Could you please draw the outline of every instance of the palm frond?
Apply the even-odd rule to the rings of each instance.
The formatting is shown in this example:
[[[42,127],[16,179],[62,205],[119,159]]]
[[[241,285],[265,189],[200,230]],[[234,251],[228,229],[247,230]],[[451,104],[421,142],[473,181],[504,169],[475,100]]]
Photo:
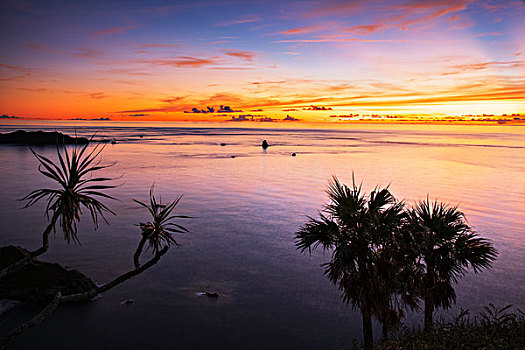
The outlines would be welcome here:
[[[149,205],[136,199],[132,199],[139,205],[147,209],[151,216],[151,221],[139,224],[143,237],[147,239],[149,243],[149,247],[156,253],[165,245],[169,247],[171,245],[179,246],[180,245],[173,236],[173,234],[191,232],[183,226],[172,221],[175,219],[182,218],[190,218],[192,217],[180,215],[170,215],[182,198],[182,195],[180,196],[170,203],[165,205],[160,200],[158,201],[154,194],[154,182],[150,189],[149,198]]]
[[[57,153],[57,162],[52,160],[31,150],[39,162],[38,172],[51,179],[59,185],[59,189],[37,189],[20,199],[26,202],[24,208],[30,207],[46,197],[46,215],[53,213],[63,231],[66,242],[80,243],[77,234],[77,225],[82,213],[82,208],[86,208],[89,212],[95,228],[98,228],[98,218],[100,217],[107,223],[105,214],[109,213],[114,215],[113,211],[94,197],[102,197],[108,199],[114,199],[111,195],[101,192],[119,186],[105,183],[115,179],[106,177],[86,177],[97,170],[104,169],[112,165],[100,166],[98,157],[104,148],[97,144],[90,153],[86,153],[88,144],[79,147],[75,146],[69,151],[64,145],[56,147]],[[89,166],[95,161],[98,166]]]

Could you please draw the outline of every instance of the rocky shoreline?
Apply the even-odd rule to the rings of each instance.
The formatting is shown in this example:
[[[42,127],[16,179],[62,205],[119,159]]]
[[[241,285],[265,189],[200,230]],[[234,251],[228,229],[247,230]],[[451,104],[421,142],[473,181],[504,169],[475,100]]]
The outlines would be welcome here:
[[[10,144],[33,145],[39,145],[41,146],[46,145],[69,144],[88,144],[90,140],[83,137],[72,137],[58,132],[30,131],[18,130],[8,133],[0,134],[0,144]]]
[[[49,302],[59,291],[64,295],[70,295],[79,293],[83,293],[96,288],[94,282],[88,277],[76,270],[69,270],[56,263],[43,262],[33,258],[29,264],[0,279],[0,299],[37,302]],[[8,246],[0,248],[0,269],[4,268],[17,261],[29,255],[29,252],[23,248],[18,246]]]

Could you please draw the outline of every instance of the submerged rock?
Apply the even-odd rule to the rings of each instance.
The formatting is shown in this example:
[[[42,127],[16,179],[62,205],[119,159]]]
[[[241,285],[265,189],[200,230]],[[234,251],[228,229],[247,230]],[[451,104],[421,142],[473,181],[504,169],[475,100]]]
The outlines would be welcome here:
[[[10,133],[0,134],[0,144],[13,144],[36,145],[45,145],[68,144],[89,144],[89,139],[82,137],[72,137],[58,132],[28,131],[18,130]]]
[[[68,270],[58,264],[43,262],[33,259],[31,263],[0,279],[0,299],[24,300],[40,302],[52,299],[59,290],[63,295],[67,295],[85,292],[97,288],[92,280],[78,271],[74,270]],[[0,247],[0,270],[29,255],[28,251],[21,247],[15,246],[8,246],[4,247]]]
[[[198,292],[197,295],[201,296],[205,296],[211,298],[218,298],[219,296],[220,295],[216,292],[211,292],[205,291],[203,292]]]

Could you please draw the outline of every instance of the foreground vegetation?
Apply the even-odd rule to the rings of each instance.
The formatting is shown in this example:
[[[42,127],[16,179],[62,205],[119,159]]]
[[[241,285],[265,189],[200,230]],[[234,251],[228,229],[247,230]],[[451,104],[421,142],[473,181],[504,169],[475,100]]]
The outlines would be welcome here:
[[[471,319],[468,312],[462,311],[459,316],[448,322],[437,322],[432,330],[416,332],[417,333],[407,331],[397,339],[388,341],[376,346],[374,350],[393,350],[416,349],[428,350],[457,349],[516,350],[525,348],[525,314],[519,310],[515,312],[509,312],[510,306],[499,309],[490,303],[481,314]]]
[[[439,307],[448,308],[457,300],[453,285],[470,268],[476,273],[491,266],[496,257],[497,252],[489,241],[479,237],[467,224],[463,214],[457,208],[437,201],[431,203],[429,199],[417,202],[412,208],[407,208],[403,201],[399,201],[385,188],[376,187],[370,194],[365,194],[355,182],[349,188],[334,177],[327,190],[330,201],[319,214],[319,219],[312,218],[295,234],[296,246],[302,252],[309,252],[319,247],[331,253],[330,261],[322,265],[325,275],[342,292],[343,302],[361,311],[364,347],[369,349],[373,343],[372,318],[382,323],[382,337],[385,341],[393,329],[399,328],[406,309],[420,310],[419,301],[424,302],[424,330],[431,331],[433,324],[433,312]]]
[[[107,182],[115,179],[93,176],[97,171],[107,168],[107,164],[102,166],[99,156],[104,147],[99,144],[89,150],[87,143],[82,146],[74,146],[68,151],[65,146],[57,147],[57,160],[53,161],[31,150],[39,162],[39,173],[52,180],[55,187],[36,189],[21,199],[26,202],[25,207],[29,207],[41,201],[46,201],[45,211],[49,222],[42,234],[42,247],[30,252],[20,247],[9,246],[0,249],[0,297],[21,300],[44,301],[49,304],[34,318],[14,329],[0,339],[0,349],[28,329],[37,325],[50,315],[61,303],[87,301],[109,290],[155,265],[172,245],[178,245],[173,234],[188,232],[186,228],[176,223],[177,219],[189,217],[171,214],[182,196],[165,205],[154,196],[154,186],[150,188],[149,202],[134,201],[147,210],[151,217],[150,221],[138,224],[141,234],[141,238],[132,257],[134,268],[105,284],[97,285],[81,273],[64,269],[60,265],[40,262],[36,258],[49,250],[50,234],[60,228],[67,243],[80,243],[77,227],[84,210],[89,212],[96,230],[100,219],[106,221],[105,214],[115,214],[99,199],[115,199],[105,192],[117,186]],[[140,260],[146,243],[154,255],[151,259],[142,264]]]

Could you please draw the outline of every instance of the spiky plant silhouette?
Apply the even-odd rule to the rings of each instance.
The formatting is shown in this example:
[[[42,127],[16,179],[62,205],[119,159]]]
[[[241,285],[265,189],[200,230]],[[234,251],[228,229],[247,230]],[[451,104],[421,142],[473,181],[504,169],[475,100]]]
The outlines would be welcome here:
[[[29,208],[42,200],[46,201],[45,211],[49,222],[42,235],[42,246],[29,254],[29,256],[4,269],[0,273],[0,277],[4,276],[29,262],[31,258],[36,257],[46,252],[49,248],[49,238],[51,233],[56,231],[56,224],[58,223],[63,232],[65,241],[79,243],[77,224],[80,220],[83,209],[89,211],[95,228],[97,230],[100,216],[107,224],[104,214],[110,213],[114,215],[113,211],[100,201],[98,198],[115,199],[102,191],[119,186],[106,183],[114,178],[94,177],[95,172],[109,167],[114,164],[101,165],[100,153],[104,150],[104,145],[98,143],[89,151],[89,143],[81,146],[73,145],[70,150],[64,145],[56,146],[58,160],[54,161],[30,149],[39,162],[38,171],[46,177],[54,181],[58,188],[43,188],[32,191],[20,200],[27,202],[23,208]]]
[[[50,222],[43,234],[43,242],[42,247],[32,253],[32,256],[37,256],[47,251],[49,244],[49,236],[52,231],[56,231],[56,223],[58,222],[63,232],[65,240],[69,243],[80,243],[77,234],[77,221],[79,223],[83,207],[90,213],[95,229],[98,229],[99,217],[107,223],[104,213],[110,213],[114,215],[113,211],[100,201],[97,197],[109,199],[115,199],[111,196],[101,191],[117,187],[106,183],[114,178],[92,176],[94,172],[110,167],[112,164],[102,166],[99,157],[105,146],[98,143],[92,150],[88,151],[88,144],[81,147],[73,146],[70,153],[65,146],[57,147],[58,163],[53,161],[31,150],[40,163],[38,169],[41,174],[49,178],[60,186],[56,188],[46,188],[34,190],[21,199],[27,202],[24,208],[30,207],[41,200],[46,198],[46,214]]]
[[[344,302],[362,311],[364,346],[368,348],[373,344],[372,316],[377,317],[384,325],[385,332],[391,322],[386,318],[393,312],[392,294],[399,291],[397,287],[392,281],[397,274],[398,267],[390,262],[392,238],[397,231],[403,219],[403,203],[396,200],[386,187],[374,189],[369,195],[363,193],[361,187],[356,185],[354,180],[351,188],[343,184],[334,176],[327,190],[330,202],[319,215],[320,219],[310,218],[295,235],[296,246],[302,253],[320,247],[331,252],[331,260],[323,265],[327,278],[341,290]],[[383,280],[386,276],[390,280]]]
[[[146,242],[150,243],[148,248],[152,248],[154,254],[158,253],[163,245],[169,247],[172,245],[179,246],[172,234],[189,232],[186,228],[174,222],[173,219],[186,218],[190,218],[189,216],[181,215],[171,215],[173,210],[182,198],[182,194],[172,202],[166,205],[162,204],[162,199],[157,200],[153,193],[154,191],[154,183],[150,189],[149,200],[149,205],[134,198],[134,201],[148,210],[151,215],[151,221],[138,224],[141,230],[142,238],[137,247],[134,257],[134,264],[136,268],[140,267],[140,256]]]
[[[469,266],[476,273],[491,266],[497,256],[497,252],[490,241],[478,236],[467,223],[464,215],[457,207],[436,201],[432,202],[428,199],[417,202],[408,213],[413,240],[412,246],[415,253],[415,261],[419,261],[420,278],[419,289],[424,302],[424,329],[430,329],[433,323],[432,316],[435,309],[439,307],[448,308],[456,301],[456,295],[452,283],[458,281],[460,277],[467,273]]]
[[[119,276],[112,281],[97,288],[96,293],[100,294],[114,287],[139,274],[157,263],[160,259],[169,249],[172,245],[179,246],[178,242],[174,238],[172,234],[190,232],[186,228],[172,221],[178,218],[191,218],[190,216],[180,215],[172,215],[172,212],[182,197],[182,195],[177,198],[172,202],[166,205],[162,204],[161,199],[157,200],[153,193],[154,191],[154,183],[150,189],[149,200],[149,204],[137,200],[133,200],[147,209],[151,215],[151,221],[139,224],[142,237],[133,256],[134,269]],[[139,263],[145,242],[149,242],[149,246],[153,251],[153,257],[144,264]]]

